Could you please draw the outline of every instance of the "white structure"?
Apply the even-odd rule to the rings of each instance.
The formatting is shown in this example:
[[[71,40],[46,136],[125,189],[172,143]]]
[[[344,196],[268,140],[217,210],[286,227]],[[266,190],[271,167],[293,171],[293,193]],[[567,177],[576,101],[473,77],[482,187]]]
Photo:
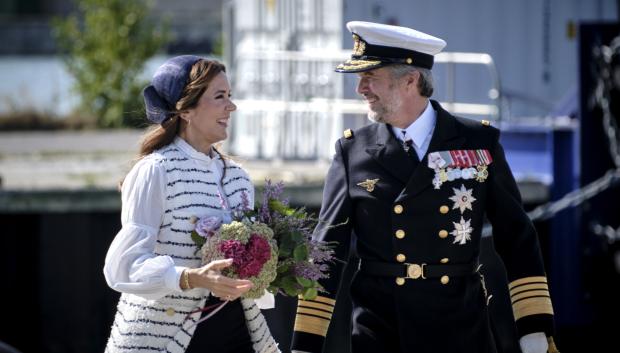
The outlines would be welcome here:
[[[433,98],[446,103],[446,108],[456,114],[478,118],[514,120],[520,117],[553,115],[555,107],[567,96],[575,95],[578,75],[577,64],[577,26],[580,21],[607,20],[616,18],[616,2],[612,0],[583,1],[529,0],[520,1],[502,0],[438,0],[394,0],[389,2],[372,0],[231,0],[224,3],[225,59],[229,65],[236,98],[240,106],[234,123],[230,147],[231,153],[252,158],[285,159],[323,159],[331,156],[333,142],[345,128],[353,128],[365,124],[365,107],[355,95],[356,75],[333,73],[333,67],[349,55],[352,40],[344,24],[351,20],[362,20],[407,26],[441,37],[447,41],[446,52],[437,56],[434,71],[436,89]]]

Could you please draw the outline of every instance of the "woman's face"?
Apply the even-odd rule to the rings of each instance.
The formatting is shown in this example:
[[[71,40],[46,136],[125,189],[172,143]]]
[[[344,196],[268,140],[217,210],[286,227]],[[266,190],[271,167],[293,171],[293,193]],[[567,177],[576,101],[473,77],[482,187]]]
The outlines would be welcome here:
[[[227,138],[227,128],[231,112],[236,111],[236,106],[231,100],[231,95],[230,86],[226,74],[220,71],[209,84],[207,89],[200,98],[196,107],[188,110],[180,116],[187,122],[184,132],[190,143],[194,142],[201,145],[206,144],[212,145]]]

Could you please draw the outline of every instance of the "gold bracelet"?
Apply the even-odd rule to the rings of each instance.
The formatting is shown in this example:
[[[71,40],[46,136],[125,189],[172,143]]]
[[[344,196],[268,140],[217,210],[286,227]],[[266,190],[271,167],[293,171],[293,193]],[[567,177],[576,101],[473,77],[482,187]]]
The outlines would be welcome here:
[[[188,290],[192,289],[189,282],[189,273],[187,269],[185,271],[184,269],[182,276],[183,274],[183,280],[185,287],[186,290]]]

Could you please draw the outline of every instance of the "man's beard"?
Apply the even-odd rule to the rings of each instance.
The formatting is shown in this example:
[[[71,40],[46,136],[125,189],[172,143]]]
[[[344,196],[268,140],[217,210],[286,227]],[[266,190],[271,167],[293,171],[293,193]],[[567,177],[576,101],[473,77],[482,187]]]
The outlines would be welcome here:
[[[391,100],[382,105],[375,110],[369,109],[367,116],[370,121],[380,123],[389,123],[392,119],[392,115],[399,109],[402,104],[402,100],[397,96],[392,96]]]

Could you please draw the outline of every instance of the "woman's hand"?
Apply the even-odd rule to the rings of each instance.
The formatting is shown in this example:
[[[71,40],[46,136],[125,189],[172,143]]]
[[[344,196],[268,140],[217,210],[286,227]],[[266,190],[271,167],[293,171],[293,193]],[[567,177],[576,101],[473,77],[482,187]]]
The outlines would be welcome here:
[[[220,271],[233,263],[233,259],[226,259],[213,261],[199,268],[185,270],[188,272],[190,287],[194,288],[199,287],[208,289],[213,295],[222,299],[231,301],[235,300],[252,288],[252,282],[248,280],[234,279],[222,275]]]

